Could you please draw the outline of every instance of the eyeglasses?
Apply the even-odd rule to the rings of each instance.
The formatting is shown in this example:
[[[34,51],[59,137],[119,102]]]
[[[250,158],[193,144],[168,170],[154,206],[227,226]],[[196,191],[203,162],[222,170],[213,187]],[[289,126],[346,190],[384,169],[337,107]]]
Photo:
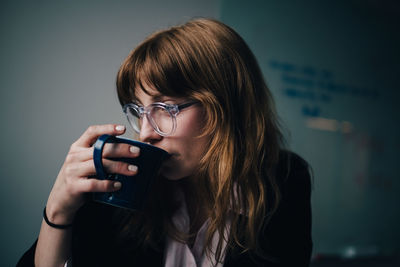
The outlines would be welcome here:
[[[153,128],[159,135],[164,136],[169,136],[173,134],[177,126],[176,117],[179,113],[182,110],[199,102],[193,101],[183,104],[179,105],[173,104],[168,104],[160,102],[153,103],[146,107],[140,106],[136,104],[132,103],[126,104],[123,107],[123,111],[126,115],[129,122],[135,131],[135,132],[140,133],[142,126],[143,118],[145,114],[147,119]]]

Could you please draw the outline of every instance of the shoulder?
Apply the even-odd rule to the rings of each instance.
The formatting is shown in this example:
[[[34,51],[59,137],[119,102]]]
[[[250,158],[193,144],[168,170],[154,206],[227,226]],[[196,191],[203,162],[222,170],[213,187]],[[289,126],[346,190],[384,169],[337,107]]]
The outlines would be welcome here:
[[[281,151],[280,159],[276,169],[276,176],[280,191],[280,200],[277,209],[266,226],[265,231],[261,238],[262,242],[265,246],[267,252],[279,259],[283,266],[308,266],[310,259],[312,247],[311,230],[312,219],[311,216],[311,183],[310,166],[301,156],[289,151]]]
[[[277,200],[277,208],[270,215],[269,219],[265,220],[262,230],[258,234],[258,253],[255,251],[241,253],[239,247],[234,247],[228,254],[226,258],[225,266],[243,266],[247,265],[293,267],[291,266],[302,267],[309,266],[312,248],[311,229],[311,201],[310,203],[311,185],[310,166],[304,159],[295,153],[285,150],[281,150],[278,163],[273,167],[276,184],[272,184],[267,182],[267,192],[266,201],[267,207],[273,206]],[[278,185],[279,197],[277,197],[272,186]]]
[[[285,191],[292,189],[293,187],[298,189],[303,189],[307,195],[310,193],[312,180],[311,173],[312,173],[311,168],[307,161],[297,154],[293,152],[286,150],[281,150],[280,152],[279,161],[276,167],[276,176],[277,182],[281,190],[284,198],[285,194]]]
[[[309,172],[310,166],[302,157],[295,153],[287,150],[281,150],[279,156],[279,161],[277,165],[277,174],[279,175],[283,175],[290,176],[294,172],[298,173],[298,172],[302,173]]]
[[[278,220],[286,220],[290,221],[290,218],[298,216],[305,218],[310,222],[311,212],[311,198],[312,184],[311,167],[304,159],[295,153],[288,151],[281,151],[279,163],[277,164],[276,171],[276,181],[279,187],[280,199],[278,208],[274,217],[278,218]]]

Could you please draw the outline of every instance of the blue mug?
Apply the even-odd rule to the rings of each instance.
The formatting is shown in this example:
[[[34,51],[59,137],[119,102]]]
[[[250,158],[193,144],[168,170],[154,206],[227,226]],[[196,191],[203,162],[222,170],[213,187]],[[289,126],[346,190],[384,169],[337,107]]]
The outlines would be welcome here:
[[[151,145],[130,139],[104,134],[98,138],[94,145],[93,157],[96,171],[96,178],[102,180],[106,179],[118,181],[122,183],[122,186],[120,190],[113,192],[99,192],[93,193],[93,200],[99,202],[115,206],[132,210],[142,210],[144,206],[152,185],[159,173],[162,162],[170,156],[166,151]],[[127,176],[119,174],[106,173],[103,167],[102,160],[102,154],[105,143],[126,143],[140,148],[140,155],[136,158],[114,158],[111,160],[123,161],[138,166],[138,173],[133,176]]]

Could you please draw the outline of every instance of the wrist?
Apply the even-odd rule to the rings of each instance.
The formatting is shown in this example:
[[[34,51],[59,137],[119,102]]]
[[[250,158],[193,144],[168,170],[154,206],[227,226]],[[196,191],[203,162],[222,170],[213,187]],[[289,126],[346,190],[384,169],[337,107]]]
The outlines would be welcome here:
[[[46,207],[45,205],[45,214],[49,222],[59,225],[68,225],[72,224],[74,220],[75,212],[62,211],[62,210],[56,208],[51,205],[47,205]]]
[[[66,229],[72,227],[72,223],[66,224],[61,224],[55,223],[49,220],[48,216],[47,218],[46,206],[43,211],[43,216],[44,220],[48,226],[53,227],[51,228],[62,229]]]

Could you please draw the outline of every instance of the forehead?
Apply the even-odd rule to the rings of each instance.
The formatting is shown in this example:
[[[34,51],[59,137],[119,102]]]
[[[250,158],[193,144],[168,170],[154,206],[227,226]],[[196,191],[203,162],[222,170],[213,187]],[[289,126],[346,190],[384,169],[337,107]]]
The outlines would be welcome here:
[[[147,105],[150,101],[150,103],[154,101],[155,99],[159,99],[162,95],[156,90],[151,88],[145,88],[146,91],[145,92],[141,87],[135,89],[135,93],[134,100],[144,105]]]
[[[170,100],[174,100],[176,101],[183,100],[183,98],[181,97],[174,97],[165,95],[151,87],[145,87],[143,91],[143,89],[139,87],[140,88],[136,88],[135,93],[135,100],[141,104],[145,106],[155,102],[162,102]]]

